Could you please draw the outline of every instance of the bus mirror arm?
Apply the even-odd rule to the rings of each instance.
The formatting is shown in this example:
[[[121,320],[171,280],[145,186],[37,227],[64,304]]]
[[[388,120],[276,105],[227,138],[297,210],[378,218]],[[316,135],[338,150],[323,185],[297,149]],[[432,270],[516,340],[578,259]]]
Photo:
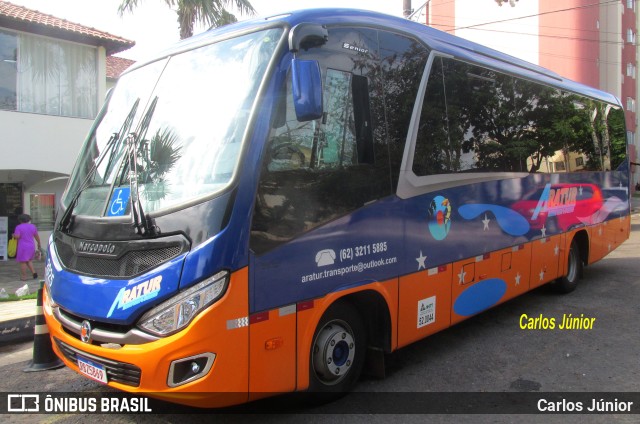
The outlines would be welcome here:
[[[328,40],[328,31],[324,25],[305,23],[301,23],[294,26],[289,33],[289,50],[293,53],[297,53],[302,49],[306,50],[324,45]]]

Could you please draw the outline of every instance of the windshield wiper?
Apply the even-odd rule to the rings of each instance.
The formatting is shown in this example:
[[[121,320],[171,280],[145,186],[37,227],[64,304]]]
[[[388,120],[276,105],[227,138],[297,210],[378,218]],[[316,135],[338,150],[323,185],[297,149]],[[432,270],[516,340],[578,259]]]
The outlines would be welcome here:
[[[145,137],[157,104],[158,95],[152,101],[139,125],[138,131],[130,133],[127,139],[127,145],[129,165],[129,176],[132,224],[138,235],[148,235],[152,236],[158,234],[160,231],[156,224],[154,219],[145,214],[140,198],[140,194],[138,188],[138,174],[137,170],[138,148],[141,141],[146,143]]]
[[[139,104],[139,97],[134,103],[130,111],[122,125],[118,133],[113,133],[109,139],[103,151],[88,172],[85,178],[74,195],[63,215],[60,220],[58,227],[58,230],[64,232],[70,233],[73,223],[73,211],[77,205],[81,193],[87,188],[95,173],[106,156],[111,151],[121,138],[121,136],[127,132],[131,126]],[[108,103],[107,101],[105,104],[105,111]]]

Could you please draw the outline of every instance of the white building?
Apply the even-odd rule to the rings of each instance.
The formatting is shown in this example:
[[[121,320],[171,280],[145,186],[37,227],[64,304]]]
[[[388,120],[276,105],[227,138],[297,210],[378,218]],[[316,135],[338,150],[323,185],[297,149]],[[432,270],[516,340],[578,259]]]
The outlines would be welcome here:
[[[80,148],[103,101],[107,88],[113,84],[119,73],[133,62],[118,58],[110,58],[111,55],[131,48],[136,43],[117,36],[0,0],[0,129],[0,216],[9,216],[9,235],[15,225],[16,213],[22,211],[31,215],[43,241],[47,239],[53,227],[57,207]]]

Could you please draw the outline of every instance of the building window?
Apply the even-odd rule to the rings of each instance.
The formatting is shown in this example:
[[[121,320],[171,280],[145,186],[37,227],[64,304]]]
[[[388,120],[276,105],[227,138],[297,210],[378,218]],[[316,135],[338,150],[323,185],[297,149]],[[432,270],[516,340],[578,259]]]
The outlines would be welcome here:
[[[635,79],[636,70],[636,66],[634,64],[630,63],[628,63],[627,66],[627,71],[626,75]]]
[[[584,165],[584,158],[582,157],[578,157],[575,159],[576,167],[583,167]]]
[[[635,44],[635,34],[633,31],[633,29],[629,28],[627,31],[627,42]]]
[[[17,35],[0,31],[0,109],[16,110],[16,105],[17,55]]]
[[[630,144],[634,144],[634,132],[630,131],[627,131],[627,143]]]
[[[55,219],[55,194],[30,194],[30,214],[32,219],[32,223],[41,231],[49,231],[53,230]]]
[[[27,34],[0,31],[0,109],[69,117],[94,118],[97,111],[97,81],[96,48]]]
[[[626,108],[628,111],[635,112],[635,101],[633,98],[629,97],[627,97],[626,106]]]
[[[627,8],[635,10],[635,0],[628,0],[626,1],[627,5]]]

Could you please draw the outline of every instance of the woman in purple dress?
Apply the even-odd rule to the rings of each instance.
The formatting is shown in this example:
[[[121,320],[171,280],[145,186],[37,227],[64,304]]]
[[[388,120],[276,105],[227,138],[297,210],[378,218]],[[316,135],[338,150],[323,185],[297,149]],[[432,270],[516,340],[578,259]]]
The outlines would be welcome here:
[[[32,263],[36,250],[36,242],[38,250],[41,248],[41,243],[36,226],[30,222],[31,218],[28,214],[23,214],[18,217],[20,224],[16,227],[13,235],[17,240],[17,246],[16,261],[20,263],[21,274],[21,278],[24,282],[27,278],[27,266],[32,274],[33,279],[36,279],[38,276]]]

